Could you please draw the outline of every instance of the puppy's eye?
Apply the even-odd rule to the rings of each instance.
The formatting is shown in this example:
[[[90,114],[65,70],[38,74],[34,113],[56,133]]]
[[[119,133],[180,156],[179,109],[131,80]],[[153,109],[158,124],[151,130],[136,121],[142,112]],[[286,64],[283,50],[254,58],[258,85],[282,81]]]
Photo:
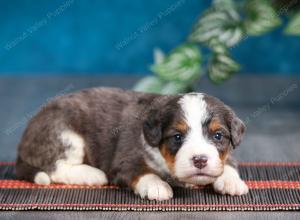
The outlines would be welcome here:
[[[177,134],[173,136],[175,143],[180,144],[178,143],[182,143],[183,139],[183,136],[181,134]]]
[[[216,132],[213,137],[215,140],[220,141],[221,141],[222,137],[222,136],[221,132]]]

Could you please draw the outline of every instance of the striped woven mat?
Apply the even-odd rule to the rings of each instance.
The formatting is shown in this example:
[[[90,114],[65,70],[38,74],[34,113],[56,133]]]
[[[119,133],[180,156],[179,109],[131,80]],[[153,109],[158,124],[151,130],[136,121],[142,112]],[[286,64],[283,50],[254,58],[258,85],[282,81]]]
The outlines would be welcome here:
[[[132,191],[119,188],[115,186],[93,186],[73,185],[53,184],[49,186],[38,185],[15,179],[14,163],[6,162],[0,163],[0,210],[111,210],[154,211],[158,210],[165,211],[187,211],[244,210],[262,211],[277,210],[300,210],[300,163],[244,163],[240,164],[240,172],[242,177],[247,183],[250,189],[248,195],[238,196],[234,196],[220,195],[214,192],[210,187],[206,187],[199,189],[188,189],[178,188],[174,189],[174,198],[167,201],[150,201],[146,199],[142,199],[135,195]]]

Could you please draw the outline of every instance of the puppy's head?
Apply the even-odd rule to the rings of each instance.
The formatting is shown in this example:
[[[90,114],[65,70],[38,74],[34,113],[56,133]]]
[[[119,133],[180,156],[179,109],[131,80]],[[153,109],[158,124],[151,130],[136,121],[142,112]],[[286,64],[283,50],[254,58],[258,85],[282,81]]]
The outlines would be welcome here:
[[[165,160],[168,167],[172,175],[181,181],[194,184],[203,185],[214,182],[216,178],[222,174],[225,163],[232,149],[241,143],[242,138],[245,131],[245,127],[243,123],[229,107],[216,98],[200,93],[191,93],[176,97],[172,96],[165,98],[161,102],[157,102],[150,107],[143,125],[143,131],[146,142],[153,147],[157,147]]]

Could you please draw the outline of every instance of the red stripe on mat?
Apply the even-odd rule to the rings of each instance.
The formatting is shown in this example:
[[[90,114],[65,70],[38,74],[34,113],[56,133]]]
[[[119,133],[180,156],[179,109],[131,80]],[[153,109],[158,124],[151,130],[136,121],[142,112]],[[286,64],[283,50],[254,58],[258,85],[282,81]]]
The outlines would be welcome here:
[[[0,166],[13,166],[17,163],[14,162],[0,162]]]
[[[245,181],[249,188],[252,189],[265,189],[272,188],[289,189],[300,189],[300,182],[298,181],[278,181],[272,180],[270,181]]]
[[[240,166],[271,166],[300,166],[300,162],[240,162],[239,165]],[[14,166],[16,163],[12,161],[8,162],[0,162],[0,166]]]
[[[300,162],[241,162],[240,161],[239,166],[258,166],[256,167],[263,166],[282,166],[286,167],[293,166],[300,166]]]
[[[0,189],[6,188],[25,189],[29,188],[30,189],[99,189],[117,189],[120,187],[114,186],[99,186],[95,185],[93,186],[85,185],[65,184],[57,184],[43,185],[35,184],[30,182],[19,180],[0,180]]]
[[[156,204],[84,204],[80,203],[76,204],[48,204],[31,203],[27,204],[0,204],[0,207],[30,207],[28,206],[37,207],[48,207],[46,206],[55,207],[129,207],[127,208],[134,207],[148,208],[151,207],[181,207],[185,208],[194,207],[300,207],[300,204],[160,204],[162,203]]]
[[[9,189],[7,188],[13,189],[11,188],[18,189],[117,189],[120,187],[114,186],[96,186],[98,185],[92,186],[85,185],[65,184],[56,184],[44,185],[40,185],[25,181],[15,180],[0,180],[0,189]],[[250,189],[267,189],[271,188],[288,189],[300,189],[300,181],[277,181],[274,180],[270,181],[246,181],[247,184]]]

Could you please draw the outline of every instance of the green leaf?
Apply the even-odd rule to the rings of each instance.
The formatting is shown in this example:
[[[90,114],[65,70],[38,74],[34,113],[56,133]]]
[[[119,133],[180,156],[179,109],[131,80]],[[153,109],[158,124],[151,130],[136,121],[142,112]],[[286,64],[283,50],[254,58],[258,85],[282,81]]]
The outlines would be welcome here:
[[[193,81],[199,78],[200,74],[200,67],[201,55],[199,50],[196,46],[189,44],[185,44],[180,46],[173,50],[170,54],[166,56],[162,62],[157,64],[152,65],[151,70],[164,80],[169,81],[175,81],[188,83]]]
[[[202,17],[198,21],[194,27],[193,30],[188,39],[190,42],[201,43],[208,43],[213,40],[217,40],[227,46],[232,46],[236,44],[240,41],[244,34],[241,23],[241,19],[235,5],[232,1],[226,0],[217,0],[214,4],[212,8],[206,11]]]
[[[133,90],[136,91],[144,92],[155,93],[161,93],[161,91],[163,87],[164,83],[162,80],[155,76],[149,76],[142,79],[134,86]]]
[[[188,91],[188,87],[187,84],[173,81],[171,82],[169,82],[164,85],[161,91],[162,94],[172,94],[183,93]]]
[[[220,54],[226,54],[228,53],[228,49],[224,44],[220,43],[217,39],[214,39],[210,41],[208,45],[211,50],[215,53]]]
[[[292,35],[300,35],[300,11],[294,15],[290,20],[287,26],[284,31],[285,31],[285,33]]]
[[[266,0],[248,0],[246,4],[245,5],[245,10],[246,16],[244,24],[247,34],[252,35],[261,35],[270,31],[281,24],[281,22],[280,18],[273,7],[272,6],[270,1]]]
[[[214,53],[212,58],[208,66],[208,75],[211,80],[215,83],[219,84],[228,79],[233,74],[239,70],[240,68],[239,64],[236,63],[229,55],[230,54],[222,54]]]

